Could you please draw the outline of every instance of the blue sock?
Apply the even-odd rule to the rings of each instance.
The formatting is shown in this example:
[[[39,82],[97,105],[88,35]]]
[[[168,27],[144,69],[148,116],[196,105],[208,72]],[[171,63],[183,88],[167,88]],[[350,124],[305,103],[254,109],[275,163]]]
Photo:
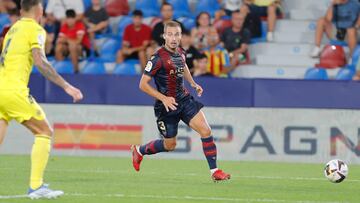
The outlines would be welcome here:
[[[154,140],[144,145],[140,146],[139,150],[142,155],[149,155],[167,151],[164,146],[164,140],[160,139],[156,140]]]
[[[214,169],[217,168],[216,160],[217,158],[217,151],[216,146],[215,144],[212,136],[210,136],[206,138],[201,138],[203,149],[205,155],[208,162],[209,167],[210,169]]]

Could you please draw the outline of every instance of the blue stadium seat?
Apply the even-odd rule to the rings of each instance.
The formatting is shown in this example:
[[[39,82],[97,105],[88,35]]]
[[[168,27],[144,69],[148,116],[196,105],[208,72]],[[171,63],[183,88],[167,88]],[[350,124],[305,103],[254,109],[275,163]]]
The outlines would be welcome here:
[[[219,6],[218,0],[199,0],[196,6],[195,12],[196,16],[200,13],[206,11],[204,12],[208,12],[213,19],[216,11],[220,9],[220,4]]]
[[[167,2],[171,4],[173,6],[174,10],[174,18],[176,19],[180,17],[191,17],[192,15],[189,7],[188,0],[167,0]]]
[[[112,38],[109,38],[104,42],[100,48],[100,59],[104,62],[114,62],[116,59],[116,54],[119,49],[120,49],[121,45],[120,46],[120,41],[117,40]]]
[[[5,26],[11,23],[8,15],[6,14],[1,14],[0,12],[0,33],[1,33],[4,27]]]
[[[120,20],[118,25],[117,30],[118,35],[122,38],[126,27],[130,24],[132,24],[132,17],[128,16],[123,16]]]
[[[120,64],[117,64],[113,72],[113,74],[120,75],[136,75],[139,73],[137,73],[135,65],[138,63],[138,60],[127,60]]]
[[[83,4],[84,4],[85,11],[92,6],[92,0],[83,0]]]
[[[352,80],[353,76],[355,75],[355,71],[351,69],[347,68],[343,68],[339,70],[335,78],[337,80]]]
[[[322,68],[310,68],[306,71],[304,79],[305,78],[307,80],[327,80],[328,78],[328,76],[326,70]]]
[[[74,68],[72,62],[68,60],[63,60],[65,61],[56,61],[53,66],[54,66],[55,69],[58,73],[63,74],[73,74],[74,72]]]
[[[83,74],[105,74],[106,72],[104,64],[100,61],[88,61],[81,71],[79,71]]]
[[[195,20],[191,18],[185,17],[180,17],[182,18],[178,18],[177,20],[182,23],[185,29],[189,31],[196,26]]]
[[[352,65],[355,67],[356,67],[358,62],[359,62],[360,54],[360,45],[358,45],[355,49],[352,55],[352,59],[351,64]]]
[[[144,17],[159,16],[160,14],[160,7],[158,3],[158,0],[136,0],[135,7],[135,9],[143,11]]]

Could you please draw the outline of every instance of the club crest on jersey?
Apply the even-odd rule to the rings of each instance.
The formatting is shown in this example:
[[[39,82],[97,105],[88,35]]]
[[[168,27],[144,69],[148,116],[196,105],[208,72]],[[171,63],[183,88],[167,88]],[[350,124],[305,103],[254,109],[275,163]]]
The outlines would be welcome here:
[[[148,61],[148,62],[145,68],[145,71],[150,72],[151,70],[153,65],[151,61]]]

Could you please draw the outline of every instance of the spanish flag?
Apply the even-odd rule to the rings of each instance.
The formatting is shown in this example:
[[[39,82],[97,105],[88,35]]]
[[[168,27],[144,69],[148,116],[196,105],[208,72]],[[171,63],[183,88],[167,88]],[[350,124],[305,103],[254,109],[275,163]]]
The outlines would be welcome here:
[[[142,144],[142,131],[143,127],[140,125],[121,125],[87,124],[59,123],[54,123],[54,149],[70,149],[99,150],[129,150],[131,145],[135,144]]]

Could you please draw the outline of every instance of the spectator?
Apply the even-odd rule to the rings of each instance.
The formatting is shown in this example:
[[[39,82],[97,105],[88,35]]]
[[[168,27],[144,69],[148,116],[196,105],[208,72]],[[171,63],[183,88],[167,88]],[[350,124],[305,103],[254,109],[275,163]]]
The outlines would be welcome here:
[[[273,34],[276,22],[277,16],[281,16],[281,10],[280,8],[281,4],[281,0],[244,0],[244,5],[240,8],[241,12],[245,12],[247,14],[263,17],[267,17],[268,29],[266,37],[267,41],[272,42],[274,39],[274,34]]]
[[[173,8],[171,4],[165,2],[165,3],[162,4],[161,9],[162,22],[157,23],[154,27],[153,31],[152,32],[152,37],[153,41],[152,46],[153,44],[153,50],[158,47],[163,45],[164,43],[163,35],[164,31],[164,24],[168,22],[173,20]],[[179,22],[175,20],[174,21],[178,22],[181,26],[183,32],[185,30],[182,24]]]
[[[45,15],[41,20],[41,24],[44,28],[47,34],[46,36],[45,47],[45,51],[46,55],[54,55],[54,51],[55,35],[55,25],[47,20],[49,19],[47,18],[46,17],[46,13]]]
[[[3,41],[7,32],[8,32],[10,28],[14,23],[15,25],[15,22],[19,20],[20,16],[20,12],[18,8],[17,10],[17,7],[14,8],[9,10],[8,12],[9,18],[11,23],[8,25],[4,26],[2,31],[0,35],[0,53],[1,53]]]
[[[245,28],[243,26],[245,19],[245,15],[240,13],[241,12],[235,12],[233,13],[232,14],[232,27],[227,28],[223,33],[221,37],[221,41],[223,42],[225,48],[229,53],[230,58],[230,62],[232,66],[236,66],[243,62],[242,60],[245,59],[245,56],[248,49],[248,44],[250,43],[251,35],[249,31]]]
[[[146,25],[142,23],[143,18],[143,14],[141,10],[136,10],[132,12],[133,16],[133,23],[129,25],[125,28],[123,39],[122,49],[118,51],[117,56],[117,63],[122,63],[126,59],[134,58],[140,60],[140,64],[142,68],[145,68],[147,60],[146,55],[146,49],[149,45],[151,38],[151,28]]]
[[[85,17],[84,21],[88,28],[87,32],[89,33],[89,38],[90,36],[91,44],[95,47],[92,47],[96,50],[95,44],[94,39],[95,41],[95,35],[104,33],[107,29],[109,24],[109,17],[106,10],[101,5],[101,1],[99,0],[92,0],[92,7],[85,11]]]
[[[59,22],[63,21],[66,17],[66,14],[65,14],[67,10],[75,10],[76,14],[76,20],[82,20],[84,12],[84,5],[82,0],[48,0],[48,3],[45,12],[50,21],[54,22],[58,21]]]
[[[357,33],[356,29],[360,26],[359,16],[360,8],[360,3],[356,0],[332,0],[331,4],[327,11],[326,15],[318,20],[316,29],[315,38],[315,45],[316,45],[311,53],[311,57],[319,57],[321,52],[320,46],[324,32],[330,40],[333,38],[334,24],[337,31],[336,37],[340,40],[344,40],[346,34],[349,48],[350,50],[350,56],[357,45]]]
[[[192,39],[189,32],[186,30],[182,33],[181,46],[185,51],[186,53],[186,62],[191,73],[193,70],[193,66],[194,66],[193,62],[196,57],[200,54],[198,50],[192,45]]]
[[[79,56],[82,56],[83,51],[89,53],[90,49],[90,41],[86,31],[85,25],[80,21],[76,20],[76,12],[71,9],[66,11],[66,19],[62,25],[60,31],[55,50],[55,56],[57,60],[63,60],[69,54],[74,67],[75,74],[79,72],[79,66],[78,64]]]
[[[203,54],[199,54],[194,60],[194,67],[193,74],[192,72],[193,77],[208,76],[213,76],[212,74],[207,71],[208,61],[208,59],[206,55],[202,53]]]
[[[1,1],[0,2],[0,9],[1,13],[6,13],[10,12],[10,10],[16,9],[20,10],[20,1],[18,0],[3,0]]]
[[[231,17],[232,13],[240,11],[240,9],[242,1],[240,0],[218,0],[218,2],[222,5],[222,9],[221,9],[215,13],[215,21],[221,19],[221,17],[226,16]]]
[[[196,18],[196,27],[193,28],[191,32],[193,43],[195,47],[196,48],[200,50],[204,48],[208,47],[207,40],[208,33],[215,30],[215,27],[211,26],[211,18],[209,13],[205,12],[201,12]]]
[[[208,39],[208,48],[204,49],[204,53],[205,53],[208,59],[208,66],[207,71],[215,76],[225,76],[231,71],[235,68],[231,67],[229,56],[227,52],[219,43],[219,36],[215,29],[209,32]]]

